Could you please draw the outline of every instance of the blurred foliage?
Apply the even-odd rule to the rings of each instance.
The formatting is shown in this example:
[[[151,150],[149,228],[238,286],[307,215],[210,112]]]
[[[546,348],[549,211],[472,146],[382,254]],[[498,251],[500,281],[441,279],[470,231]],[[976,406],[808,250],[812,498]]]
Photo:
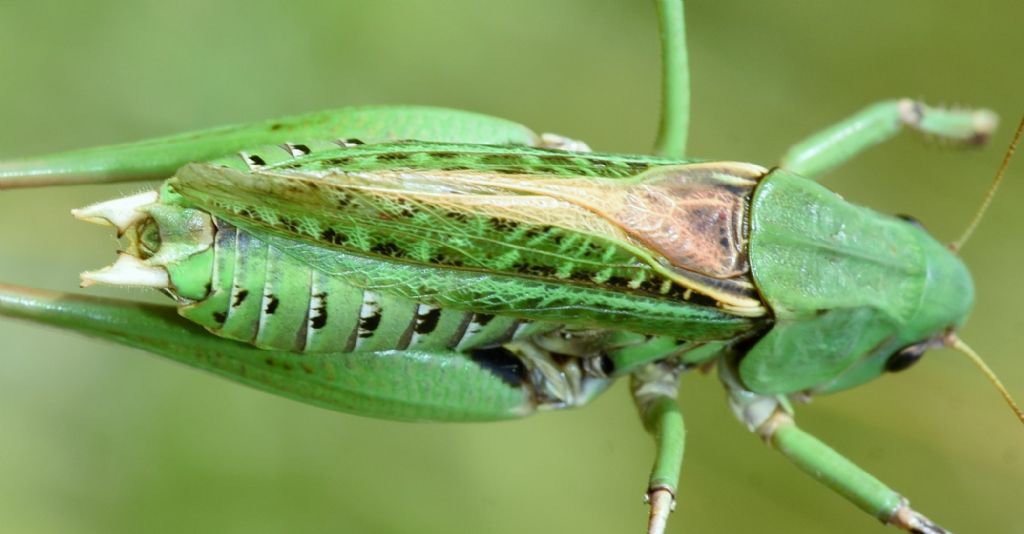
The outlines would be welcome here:
[[[640,501],[653,450],[621,385],[583,411],[538,415],[520,422],[463,426],[398,424],[327,412],[257,392],[120,347],[12,321],[0,321],[0,530],[7,532],[638,532],[646,512]],[[370,1],[24,1],[0,1],[0,157],[24,156],[344,105],[418,102],[480,111],[587,140],[598,150],[645,152],[654,140],[658,103],[658,55],[653,6],[638,0],[478,2]],[[965,2],[912,0],[904,2],[694,1],[687,8],[694,86],[692,153],[700,157],[772,163],[788,144],[872,101],[897,96],[923,97],[934,103],[988,105],[1007,121],[989,148],[969,152],[933,146],[909,135],[859,158],[825,181],[849,198],[886,212],[911,212],[942,238],[953,239],[972,215],[1023,107],[1020,30],[1024,4],[1015,1]],[[907,495],[920,510],[956,532],[1020,532],[1018,510],[1009,505],[1024,481],[1022,430],[978,372],[951,351],[936,351],[911,371],[817,402],[799,411],[801,423]],[[793,469],[734,421],[714,377],[685,377],[681,398],[690,429],[679,508],[669,528],[677,532],[885,532],[876,522]],[[70,219],[67,209],[140,189],[128,186],[0,192],[0,280],[57,289],[74,289],[79,271],[110,262],[116,245],[110,234]],[[1014,206],[1024,195],[1024,161],[1017,161],[989,217],[964,252],[979,285],[976,312],[962,335],[985,356],[1019,398],[1024,394],[1024,316],[1020,313],[1023,213]]]

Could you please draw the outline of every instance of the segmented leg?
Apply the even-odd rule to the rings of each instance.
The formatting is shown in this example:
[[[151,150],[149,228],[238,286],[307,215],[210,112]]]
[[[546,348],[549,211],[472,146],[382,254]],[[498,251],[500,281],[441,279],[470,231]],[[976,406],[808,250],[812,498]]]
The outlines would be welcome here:
[[[402,420],[466,421],[497,420],[522,417],[538,409],[554,409],[585,404],[605,389],[613,381],[584,359],[547,353],[537,345],[529,353],[509,351],[500,346],[466,351],[443,350],[384,350],[361,352],[328,352],[305,354],[279,350],[265,350],[208,334],[196,325],[181,319],[173,308],[128,301],[64,294],[0,284],[0,315],[62,327],[149,351],[176,361],[275,394],[330,409],[372,417]],[[529,345],[524,340],[516,346]]]
[[[730,407],[742,422],[800,469],[828,487],[861,509],[885,523],[916,534],[951,534],[910,508],[908,500],[819,440],[796,426],[788,403],[784,397],[754,394],[741,386],[727,360],[723,359],[719,366],[719,374],[729,394]]]
[[[664,532],[668,517],[675,507],[675,496],[684,453],[685,433],[683,418],[676,401],[680,370],[678,366],[663,362],[648,365],[631,375],[631,387],[633,396],[645,427],[654,437],[657,451],[645,499],[650,505],[648,534],[660,534]]]
[[[535,145],[539,137],[527,127],[506,120],[464,111],[417,106],[374,106],[344,108],[231,126],[227,126],[124,144],[91,148],[24,159],[0,162],[0,189],[138,181],[167,178],[186,163],[224,157],[249,147],[302,141],[356,138],[368,143],[410,139],[467,143]]]
[[[682,0],[656,0],[661,41],[662,79],[662,99],[660,124],[655,150],[658,155],[676,158],[684,158],[686,153],[690,106],[690,92],[688,58],[685,37],[684,9]]]
[[[883,522],[916,534],[950,534],[946,530],[933,523],[926,517],[911,509],[907,500],[825,444],[796,426],[791,415],[779,410],[756,430],[771,446],[780,452],[803,471],[832,489],[863,510],[875,516]]]
[[[978,145],[985,142],[997,127],[998,117],[987,109],[971,109],[955,110],[932,107],[909,98],[876,103],[792,146],[781,159],[780,166],[809,178],[813,178],[843,163],[864,150],[891,139],[905,127],[954,143],[968,145]]]

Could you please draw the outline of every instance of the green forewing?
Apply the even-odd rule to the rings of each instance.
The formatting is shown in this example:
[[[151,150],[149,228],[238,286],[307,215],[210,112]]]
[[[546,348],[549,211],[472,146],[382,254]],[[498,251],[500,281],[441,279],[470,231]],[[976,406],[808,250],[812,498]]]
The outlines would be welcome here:
[[[748,327],[750,322],[719,311],[712,302],[686,303],[681,295],[685,290],[664,276],[665,269],[648,250],[629,239],[620,227],[550,191],[579,189],[573,178],[627,185],[644,181],[643,172],[658,165],[682,163],[645,157],[578,154],[532,148],[410,143],[331,148],[312,143],[266,148],[208,164],[188,164],[169,185],[198,207],[268,240],[322,271],[349,278],[354,285],[402,294],[411,299],[460,309],[619,328],[687,337],[695,324],[704,339],[733,334]]]
[[[196,204],[238,225],[349,252],[417,264],[500,273],[676,298],[686,289],[671,282],[664,267],[649,250],[631,240],[623,229],[572,200],[587,193],[588,184],[623,186],[644,182],[643,173],[657,164],[676,163],[652,158],[574,154],[530,148],[408,143],[328,150],[250,169],[239,158],[208,164],[191,164],[180,171],[172,186]],[[288,153],[277,146],[256,156],[260,162]]]

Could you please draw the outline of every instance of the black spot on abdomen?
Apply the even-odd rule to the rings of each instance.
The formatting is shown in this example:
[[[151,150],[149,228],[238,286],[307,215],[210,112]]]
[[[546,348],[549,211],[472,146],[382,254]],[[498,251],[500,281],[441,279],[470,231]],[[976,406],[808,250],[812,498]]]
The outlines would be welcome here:
[[[359,337],[366,338],[372,337],[375,331],[379,326],[382,319],[382,313],[378,311],[371,316],[360,318],[359,328],[360,330]]]
[[[431,308],[424,314],[417,315],[416,320],[416,324],[414,330],[417,334],[428,334],[432,332],[437,328],[441,313],[441,308]]]
[[[313,314],[310,319],[312,328],[315,329],[321,329],[326,325],[328,317],[327,306],[327,293],[320,293],[314,296],[319,299],[319,305],[312,310]]]
[[[269,300],[265,309],[265,313],[268,315],[274,314],[279,304],[279,300],[276,296],[272,295],[266,295]]]

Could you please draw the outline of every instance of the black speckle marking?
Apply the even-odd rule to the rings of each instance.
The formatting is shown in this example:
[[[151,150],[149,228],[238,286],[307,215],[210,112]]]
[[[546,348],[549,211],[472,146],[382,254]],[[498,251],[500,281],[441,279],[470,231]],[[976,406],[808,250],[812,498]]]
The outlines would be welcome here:
[[[564,155],[546,155],[541,157],[544,162],[550,165],[555,165],[570,166],[574,165],[574,161],[571,157]]]
[[[529,174],[529,169],[524,167],[498,167],[491,169],[496,173],[514,175],[518,175]]]
[[[276,363],[274,359],[269,357],[267,357],[264,361],[267,366],[271,367],[275,367]]]
[[[313,314],[310,319],[311,327],[314,329],[321,329],[326,325],[328,317],[327,306],[327,293],[321,293],[314,295],[319,301],[319,305],[312,310]]]
[[[500,218],[491,218],[490,222],[492,226],[496,231],[503,232],[511,232],[518,228],[519,224],[518,222],[506,219]]]
[[[535,265],[523,262],[513,264],[512,269],[515,272],[523,274],[547,278],[557,278],[558,276],[557,268],[549,265]],[[580,278],[585,279],[586,277]]]
[[[390,153],[386,153],[377,155],[377,160],[383,162],[402,162],[407,160],[412,156],[408,153],[402,152],[394,152]]]
[[[236,294],[235,299],[232,305],[232,307],[236,308],[240,306],[245,300],[249,294],[249,290],[241,290]]]
[[[615,287],[625,288],[629,286],[631,279],[621,276],[615,275],[607,279],[604,283],[604,285]]]
[[[351,157],[341,157],[339,158],[334,158],[323,161],[325,163],[332,166],[344,166],[349,165],[355,160]]]
[[[279,218],[280,224],[293,233],[299,233],[300,223],[297,219],[281,216]]]
[[[382,319],[382,313],[377,310],[374,314],[368,317],[364,317],[360,318],[359,328],[360,330],[359,337],[366,338],[372,337],[375,331],[379,326]]]
[[[273,295],[266,295],[266,298],[269,300],[265,309],[265,313],[268,315],[273,315],[278,307],[279,303],[279,299]]]
[[[323,231],[320,236],[323,241],[337,245],[343,245],[347,242],[348,238],[343,234],[337,233],[333,228],[329,228]]]
[[[213,315],[214,320],[218,323],[222,325],[223,325],[226,320],[227,316],[226,312],[214,312]]]
[[[523,234],[524,237],[529,240],[532,240],[542,235],[542,231],[535,227],[528,227]]]
[[[634,161],[626,162],[626,166],[632,171],[644,171],[650,167],[649,163]]]
[[[527,368],[515,354],[501,346],[474,350],[470,354],[471,359],[482,368],[494,375],[505,383],[514,388],[521,386],[527,378]]]
[[[424,314],[418,314],[416,318],[415,332],[422,335],[431,333],[437,328],[441,313],[441,308],[431,308]]]
[[[486,155],[480,158],[479,163],[486,165],[495,165],[499,166],[510,165],[517,165],[522,164],[522,159],[520,156],[512,154],[493,154],[491,155]]]
[[[437,159],[453,159],[459,157],[459,153],[455,152],[440,151],[436,152],[429,153],[429,157],[430,156]]]
[[[277,131],[283,128],[284,126],[283,124],[279,123],[275,123],[270,126],[270,130],[273,131]]]
[[[402,257],[403,255],[401,249],[396,244],[388,242],[377,243],[370,247],[371,252],[382,256],[395,258]]]

